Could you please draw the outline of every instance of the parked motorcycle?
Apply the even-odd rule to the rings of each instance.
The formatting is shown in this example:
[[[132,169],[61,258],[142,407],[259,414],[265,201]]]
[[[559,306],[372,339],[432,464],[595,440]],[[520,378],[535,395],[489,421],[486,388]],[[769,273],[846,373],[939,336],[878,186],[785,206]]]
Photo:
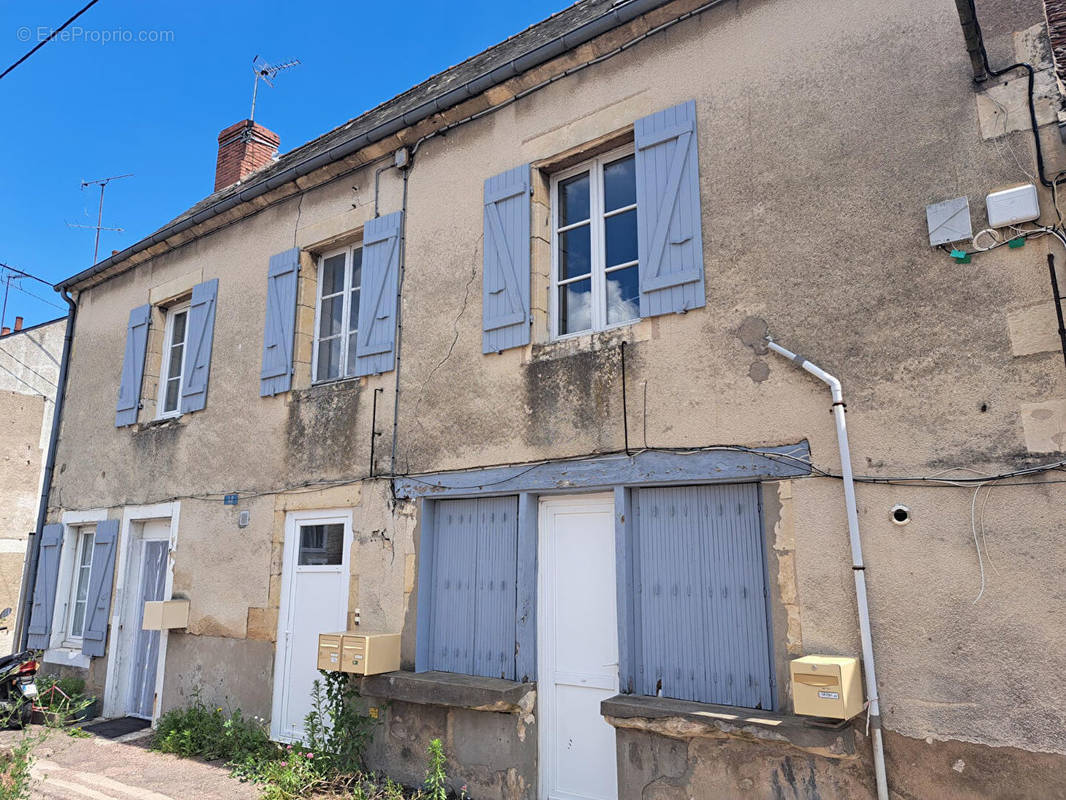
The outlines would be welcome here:
[[[28,650],[0,658],[0,721],[12,726],[23,727],[29,723],[34,701],[39,697],[35,679],[39,665],[33,651]],[[0,612],[0,622],[6,621],[13,609],[7,608]],[[6,631],[8,627],[2,624],[0,631]]]

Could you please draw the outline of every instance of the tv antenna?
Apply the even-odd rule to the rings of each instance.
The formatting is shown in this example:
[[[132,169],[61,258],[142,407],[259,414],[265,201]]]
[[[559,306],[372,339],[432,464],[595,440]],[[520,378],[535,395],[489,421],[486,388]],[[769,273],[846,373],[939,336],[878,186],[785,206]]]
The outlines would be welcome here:
[[[102,226],[102,213],[105,187],[110,181],[130,177],[134,174],[123,174],[125,175],[113,176],[102,179],[90,181],[81,180],[81,188],[84,190],[87,186],[100,185],[100,195],[98,209],[98,219],[96,225],[84,225],[67,222],[68,227],[95,229],[94,253],[92,264],[97,264],[98,250],[101,230],[106,230],[120,232],[124,230],[119,227],[106,227]]]
[[[255,77],[251,110],[249,120],[254,122],[255,107],[259,80],[262,80],[273,89],[273,81],[279,72],[300,65],[300,61],[295,59],[276,65],[270,64],[256,55],[253,59],[253,70]]]

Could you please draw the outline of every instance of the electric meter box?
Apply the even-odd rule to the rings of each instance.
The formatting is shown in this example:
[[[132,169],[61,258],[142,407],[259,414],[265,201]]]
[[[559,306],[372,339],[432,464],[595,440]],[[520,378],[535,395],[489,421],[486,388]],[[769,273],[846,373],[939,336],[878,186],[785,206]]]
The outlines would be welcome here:
[[[1037,220],[1040,215],[1039,201],[1036,187],[1032,182],[996,191],[986,196],[986,210],[990,227],[997,228]]]
[[[795,714],[845,720],[851,718],[862,712],[864,705],[859,660],[853,657],[810,655],[790,661],[790,671],[794,709]]]
[[[374,675],[399,670],[400,666],[400,634],[386,633],[371,633],[355,631],[348,631],[339,633],[319,634],[318,666],[320,670],[339,671],[363,675]]]

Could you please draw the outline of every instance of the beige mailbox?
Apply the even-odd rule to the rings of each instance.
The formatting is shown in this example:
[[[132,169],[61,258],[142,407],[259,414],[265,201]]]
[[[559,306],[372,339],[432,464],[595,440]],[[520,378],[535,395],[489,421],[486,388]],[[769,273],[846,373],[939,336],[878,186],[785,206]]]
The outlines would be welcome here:
[[[858,658],[836,656],[808,655],[790,662],[790,670],[794,710],[796,714],[838,719],[849,719],[863,711],[864,704]]]
[[[142,630],[167,630],[187,627],[188,623],[190,602],[186,599],[174,599],[166,601],[145,601],[142,622]]]
[[[364,675],[371,675],[394,671],[400,669],[400,635],[388,633],[367,633],[356,631],[319,634],[318,665],[319,670],[338,671]]]

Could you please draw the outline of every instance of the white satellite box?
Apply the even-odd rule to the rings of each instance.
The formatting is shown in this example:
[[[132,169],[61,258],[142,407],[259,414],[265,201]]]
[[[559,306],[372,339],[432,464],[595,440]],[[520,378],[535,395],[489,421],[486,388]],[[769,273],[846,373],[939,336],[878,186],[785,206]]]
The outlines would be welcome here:
[[[989,227],[998,228],[1036,220],[1040,215],[1039,199],[1036,186],[1030,182],[993,192],[986,197],[986,207]]]

